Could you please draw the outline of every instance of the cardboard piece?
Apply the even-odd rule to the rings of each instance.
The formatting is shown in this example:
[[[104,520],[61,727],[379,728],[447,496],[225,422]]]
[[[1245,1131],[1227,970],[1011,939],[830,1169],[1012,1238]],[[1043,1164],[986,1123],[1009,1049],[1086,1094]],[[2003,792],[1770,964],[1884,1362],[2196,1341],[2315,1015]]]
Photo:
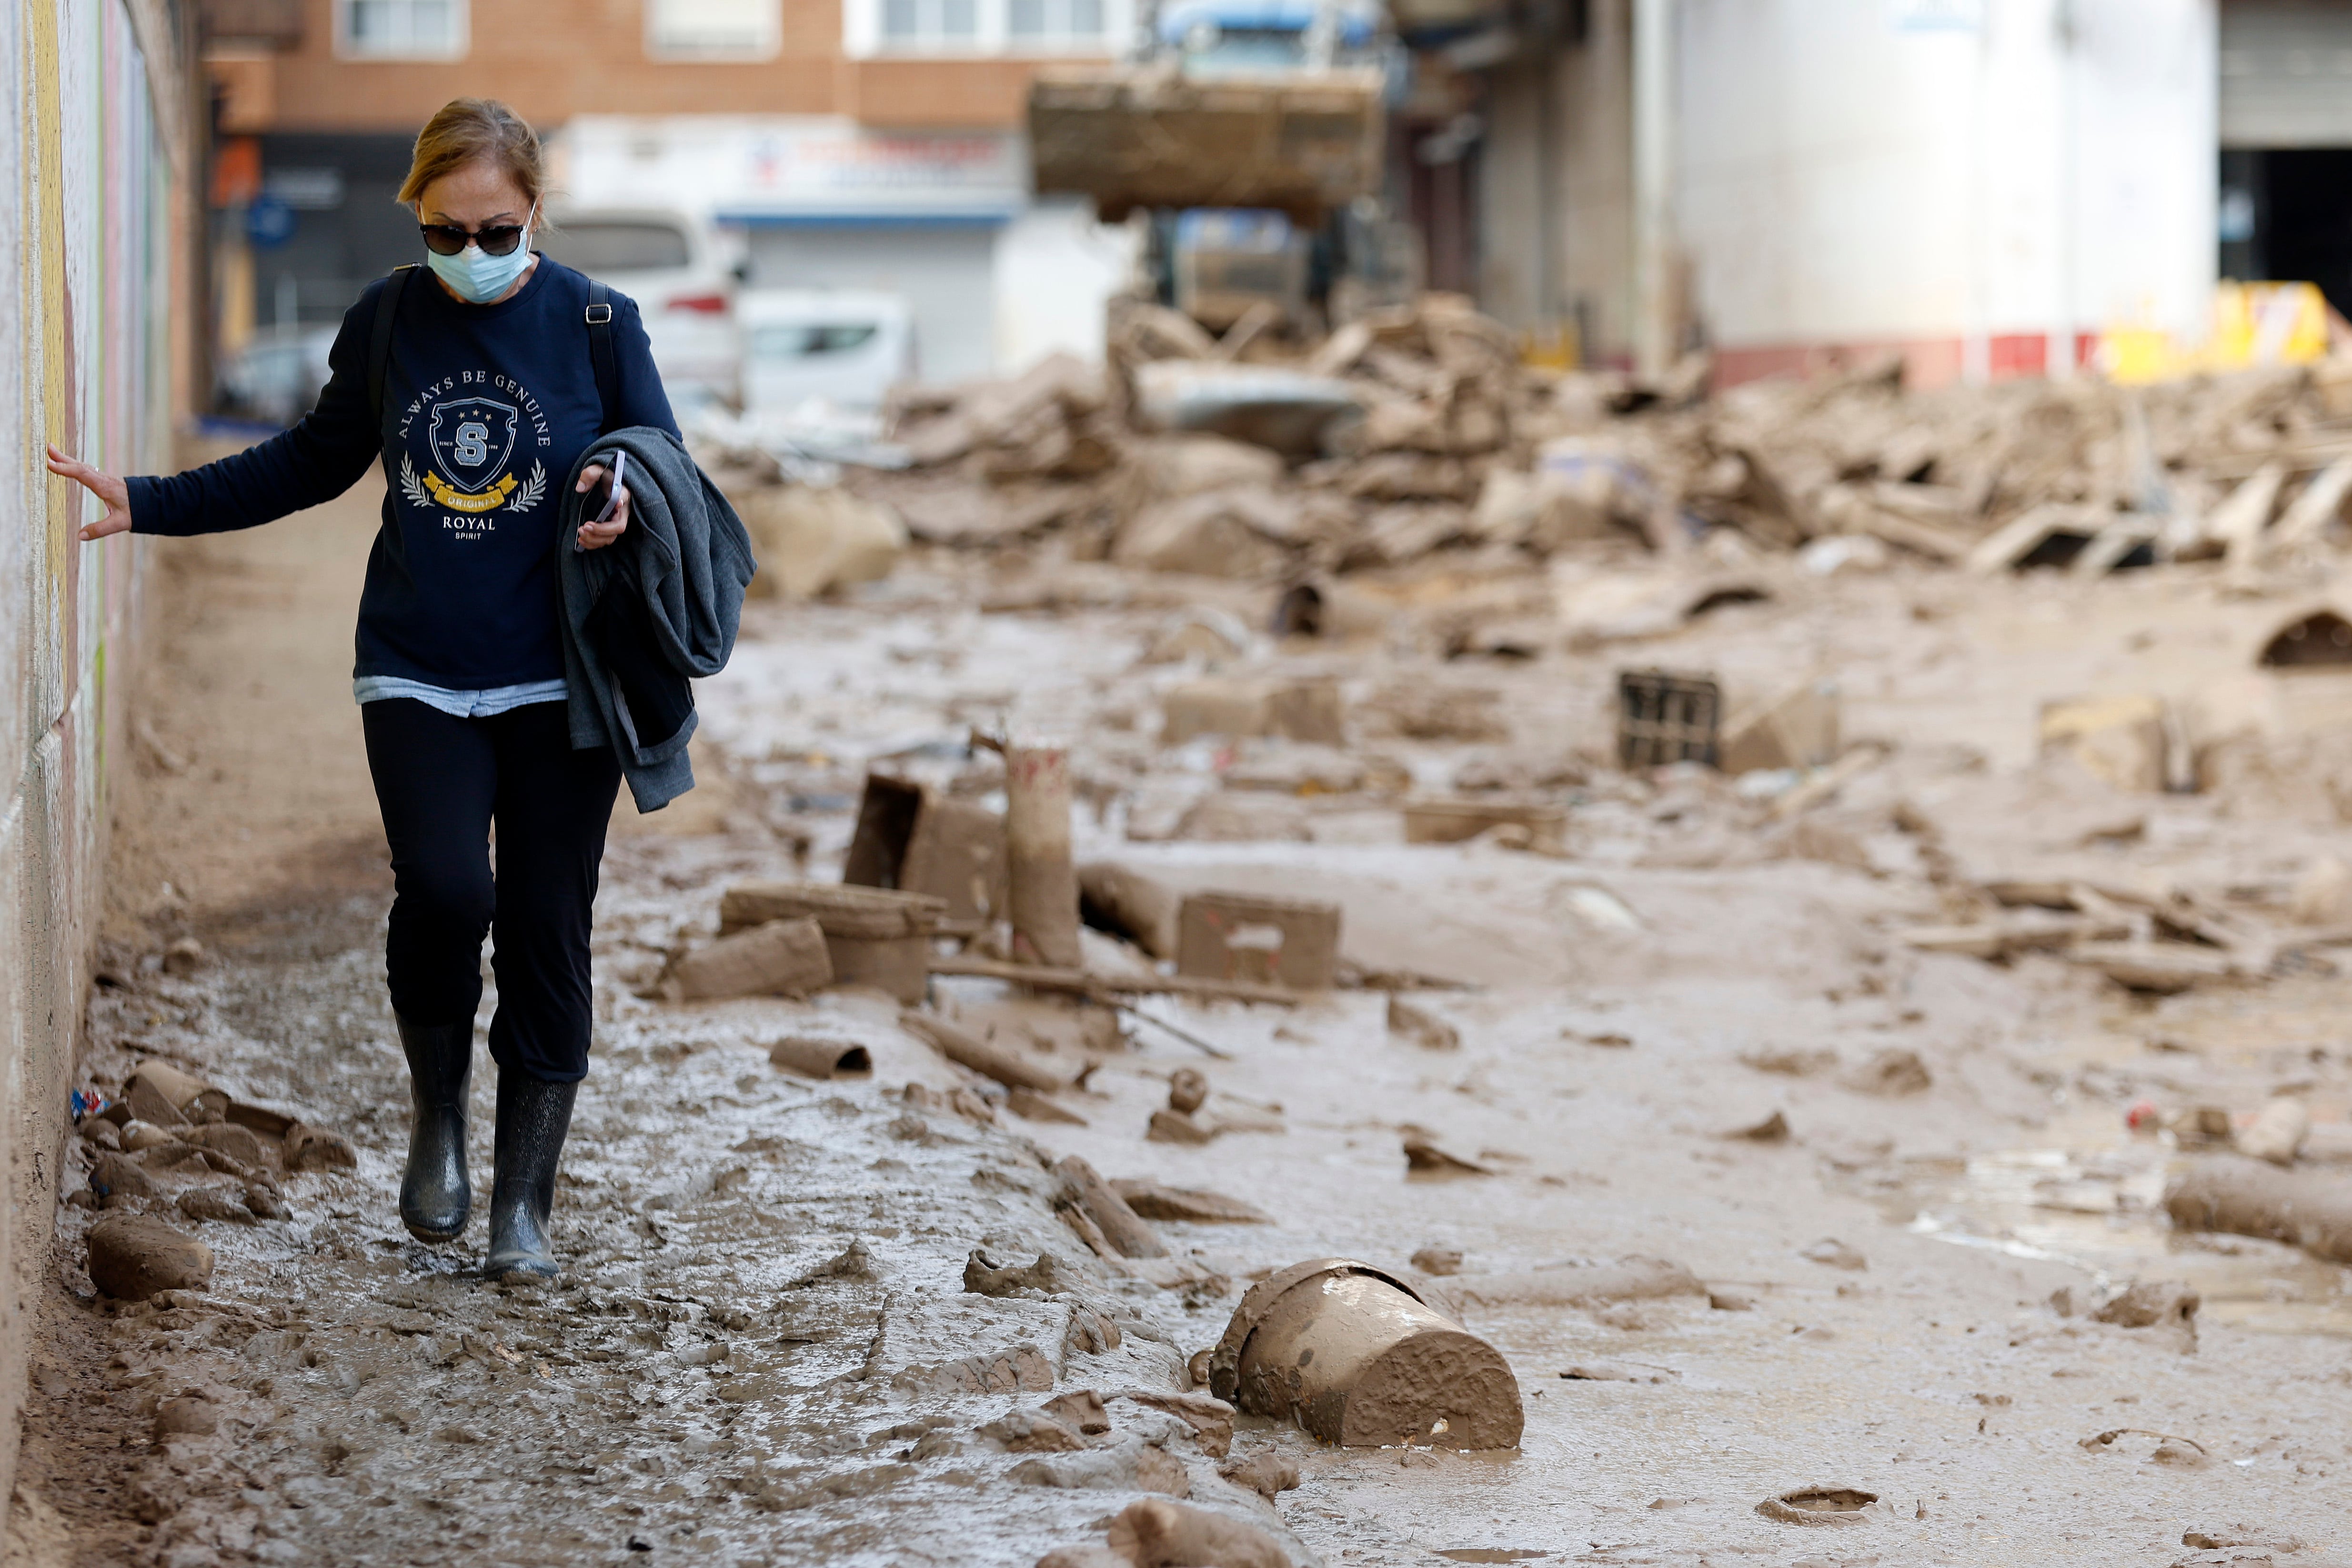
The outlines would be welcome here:
[[[1200,892],[1186,897],[1178,913],[1177,967],[1180,975],[1280,984],[1297,990],[1327,990],[1337,983],[1341,910],[1335,903],[1222,892]]]
[[[844,866],[843,883],[923,894],[941,900],[946,921],[983,921],[1002,918],[1007,903],[1006,836],[1003,817],[976,803],[954,799],[929,785],[877,773],[867,776],[854,837]]]
[[[1548,804],[1475,798],[1458,800],[1425,800],[1407,804],[1403,809],[1404,838],[1411,844],[1442,844],[1466,841],[1499,826],[1516,826],[1528,830],[1529,849],[1558,854],[1564,849],[1567,816],[1563,807]]]
[[[1825,680],[1809,680],[1759,707],[1734,716],[1727,727],[1718,759],[1719,769],[1729,775],[1770,769],[1821,767],[1836,760],[1841,751],[1839,695],[1834,683]]]

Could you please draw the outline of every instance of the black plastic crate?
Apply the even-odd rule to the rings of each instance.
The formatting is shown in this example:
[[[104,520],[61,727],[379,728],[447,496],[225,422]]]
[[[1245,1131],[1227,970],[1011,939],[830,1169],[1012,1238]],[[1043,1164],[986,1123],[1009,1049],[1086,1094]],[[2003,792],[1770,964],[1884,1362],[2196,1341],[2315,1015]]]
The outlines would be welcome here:
[[[1722,700],[1717,681],[1711,677],[1653,669],[1620,672],[1619,684],[1620,707],[1618,745],[1621,764],[1629,771],[1689,761],[1718,765]]]

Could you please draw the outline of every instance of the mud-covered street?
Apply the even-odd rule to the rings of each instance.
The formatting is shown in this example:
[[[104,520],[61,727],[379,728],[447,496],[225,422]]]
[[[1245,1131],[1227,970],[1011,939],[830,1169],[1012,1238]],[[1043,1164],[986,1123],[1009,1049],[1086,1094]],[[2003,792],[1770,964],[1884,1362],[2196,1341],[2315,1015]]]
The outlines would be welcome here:
[[[837,603],[759,605],[730,670],[704,687],[703,791],[662,817],[620,816],[597,909],[597,1046],[555,1209],[563,1277],[548,1288],[484,1282],[478,1234],[443,1248],[410,1239],[394,1212],[408,1103],[381,978],[385,875],[344,683],[341,627],[373,500],[362,494],[266,533],[173,546],[174,613],[117,854],[116,910],[82,1079],[109,1095],[153,1059],[350,1141],[355,1168],[260,1162],[273,1205],[203,1159],[161,1163],[129,1206],[167,1215],[213,1249],[210,1284],[131,1304],[100,1296],[82,1265],[90,1197],[61,1206],[15,1520],[20,1543],[69,1562],[1017,1563],[1100,1550],[1106,1521],[1139,1499],[1171,1495],[1257,1527],[1296,1563],[2295,1563],[2341,1554],[2346,1274],[2284,1244],[2174,1229],[2162,1194],[2196,1154],[2199,1107],[2242,1129],[2276,1095],[2307,1109],[2305,1167],[2352,1162],[2351,1064],[2328,929],[2290,913],[2342,832],[2273,772],[2195,795],[2128,793],[2032,733],[2042,702],[2118,687],[2281,709],[2260,755],[2289,756],[2336,677],[2259,672],[2251,655],[2285,605],[2216,595],[2200,573],[1964,581],[1920,568],[1830,578],[1751,563],[1770,597],[1712,609],[1635,657],[1680,668],[1820,672],[1874,763],[1827,787],[1612,765],[1616,647],[1449,662],[1415,612],[1494,589],[1460,575],[1397,583],[1371,636],[1271,640],[1269,588],[1055,560],[923,553]],[[1150,996],[1120,1012],[971,977],[933,977],[936,1013],[1080,1079],[1027,1099],[952,1064],[870,990],[683,1005],[659,996],[664,968],[715,934],[721,889],[753,879],[837,879],[869,763],[985,803],[1003,763],[967,743],[973,727],[1060,736],[1071,749],[1078,856],[1168,886],[1326,899],[1342,909],[1340,988],[1278,1005]],[[1507,1358],[1526,1418],[1517,1449],[1342,1448],[1211,1400],[1192,1376],[1253,1279],[1330,1255],[1398,1270]],[[2196,895],[2216,916],[2277,932],[2268,967],[2158,995],[2052,950],[1937,951],[1968,892],[2003,879]],[[1181,687],[1331,677],[1348,714],[1343,744],[1158,739]],[[1075,1153],[1109,1180],[1236,1199],[1259,1223],[1205,1223],[1138,1199],[1168,1257],[1096,1257],[1051,1165]],[[1556,804],[1561,839],[1405,843],[1399,801],[1444,792]],[[771,1062],[786,1037],[863,1047],[868,1070],[822,1081]],[[1181,1068],[1207,1075],[1193,1143],[1145,1135]],[[1149,964],[1133,947],[1090,931],[1089,965]],[[489,1072],[477,1075],[477,1172],[486,1169]],[[1774,1500],[1845,1492],[1822,1512]]]
[[[2352,1568],[2352,5],[2258,0],[23,0],[0,7],[7,115],[0,423],[18,454],[0,533],[0,1567],[1433,1568],[1446,1563],[1785,1568]]]

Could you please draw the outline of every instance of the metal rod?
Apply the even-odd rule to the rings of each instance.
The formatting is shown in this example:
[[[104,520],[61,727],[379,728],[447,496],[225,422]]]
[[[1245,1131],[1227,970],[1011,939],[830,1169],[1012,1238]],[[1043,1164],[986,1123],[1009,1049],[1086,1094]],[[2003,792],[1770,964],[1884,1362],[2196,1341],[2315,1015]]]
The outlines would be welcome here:
[[[1226,1060],[1235,1059],[1234,1054],[1215,1046],[1189,1032],[1158,1018],[1129,1003],[1112,1000],[1108,1004],[1118,1011],[1141,1021],[1151,1024],[1216,1059]]]

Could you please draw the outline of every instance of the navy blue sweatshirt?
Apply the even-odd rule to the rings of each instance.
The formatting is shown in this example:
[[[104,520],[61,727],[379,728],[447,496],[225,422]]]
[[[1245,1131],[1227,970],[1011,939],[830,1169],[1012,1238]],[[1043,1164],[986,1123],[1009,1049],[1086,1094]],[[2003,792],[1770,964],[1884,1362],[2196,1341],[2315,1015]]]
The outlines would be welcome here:
[[[555,552],[560,541],[561,488],[575,462],[604,429],[648,425],[677,432],[635,302],[612,293],[617,403],[609,427],[603,419],[585,322],[589,279],[543,256],[515,296],[487,307],[455,300],[425,268],[411,274],[400,298],[384,389],[389,446],[372,412],[367,364],[380,279],[347,312],[330,354],[331,379],[315,409],[292,428],[247,450],[180,475],[128,479],[134,531],[181,536],[257,526],[340,496],[381,457],[390,482],[360,605],[355,677],[396,677],[457,690],[481,690],[563,678]]]

